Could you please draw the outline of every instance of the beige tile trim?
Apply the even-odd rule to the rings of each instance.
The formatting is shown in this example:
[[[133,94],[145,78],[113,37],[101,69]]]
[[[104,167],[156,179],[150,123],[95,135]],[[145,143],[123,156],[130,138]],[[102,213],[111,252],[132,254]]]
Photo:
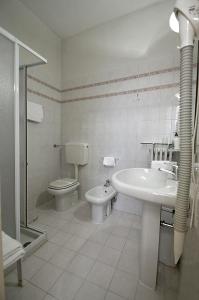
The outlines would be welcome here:
[[[78,101],[87,100],[91,100],[104,98],[120,96],[125,95],[135,94],[147,92],[159,90],[172,88],[179,87],[179,83],[172,83],[170,84],[160,85],[137,89],[111,93],[101,94],[91,96],[72,98],[74,99],[63,100],[62,103],[74,102]]]
[[[53,97],[47,95],[39,92],[29,88],[27,89],[28,93],[36,95],[40,97],[42,97],[48,100],[55,101],[53,102],[61,103],[62,101]]]
[[[62,92],[61,89],[59,89],[53,86],[42,80],[40,80],[40,79],[33,76],[29,74],[28,73],[27,78],[32,80],[40,84],[53,90],[58,92]]]
[[[174,68],[169,68],[138,74],[125,77],[118,78],[106,81],[98,82],[90,84],[78,86],[62,90],[59,89],[33,76],[28,74],[28,78],[32,80],[53,90],[61,93],[88,88],[99,86],[106,85],[119,82],[141,78],[168,73],[175,72],[179,71],[180,67],[172,67]],[[55,98],[39,92],[35,90],[31,89],[28,88],[28,92],[44,98],[53,101],[60,103],[72,102],[86,100],[90,100],[110,97],[131,94],[140,93],[157,90],[175,87],[179,86],[179,83],[173,83],[171,84],[161,85],[150,87],[137,89],[118,92],[114,92],[110,93],[96,95],[81,97],[72,98],[70,99],[61,101],[61,100]],[[198,64],[193,64],[194,69],[197,65]]]
[[[113,97],[125,95],[142,93],[152,91],[164,89],[174,88],[175,87],[179,87],[179,83],[173,83],[169,84],[154,86],[143,88],[131,90],[128,90],[119,92],[115,92],[103,94],[93,95],[91,96],[79,97],[66,100],[59,100],[55,98],[39,92],[35,90],[29,88],[27,89],[28,93],[33,94],[58,103],[64,103],[81,101],[86,100],[93,100],[97,99]]]
[[[178,67],[171,67],[173,68],[168,68],[157,70],[152,71],[139,74],[132,75],[124,77],[117,78],[110,80],[92,83],[90,84],[82,85],[64,89],[62,90],[55,87],[49,84],[44,81],[37,78],[29,74],[26,76],[30,79],[53,90],[61,93],[65,92],[74,91],[76,90],[88,88],[116,83],[130,80],[134,80],[140,78],[148,77],[158,75],[167,73],[176,72],[180,70],[180,68]],[[196,67],[196,64],[193,64],[193,67]]]
[[[179,83],[178,82],[176,83],[166,84],[154,86],[143,88],[136,89],[123,91],[119,92],[115,92],[103,94],[94,95],[90,96],[80,97],[64,100],[63,101],[61,100],[55,99],[55,98],[39,92],[28,88],[27,90],[28,92],[43,98],[59,103],[67,103],[80,101],[87,100],[93,100],[97,99],[113,97],[125,95],[136,94],[143,93],[147,92],[160,90],[174,88],[179,87]],[[197,81],[193,81],[193,84],[197,83],[195,82]]]
[[[62,90],[62,92],[67,92],[82,89],[88,88],[105,85],[121,82],[131,80],[133,80],[146,77],[150,77],[156,75],[157,75],[174,72],[179,71],[180,68],[178,67],[172,67],[174,68],[170,68],[159,70],[157,70],[149,72],[133,75],[128,76],[124,77],[117,78],[110,80],[100,82],[96,82],[91,84],[83,85],[65,89]]]

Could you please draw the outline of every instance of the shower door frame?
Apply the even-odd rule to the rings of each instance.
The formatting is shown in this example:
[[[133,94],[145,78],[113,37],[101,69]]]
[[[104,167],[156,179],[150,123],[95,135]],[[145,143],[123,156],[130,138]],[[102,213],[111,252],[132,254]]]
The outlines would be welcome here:
[[[19,40],[7,31],[1,27],[0,28],[0,34],[12,42],[13,42],[14,46],[14,120],[15,144],[15,216],[16,234],[16,238],[19,242],[20,240],[20,123],[19,112],[20,114],[19,107],[19,66],[20,68],[19,61],[19,51],[20,47],[21,47],[29,52],[39,59],[42,62],[36,63],[39,64],[46,64],[47,60],[35,51],[25,44]]]

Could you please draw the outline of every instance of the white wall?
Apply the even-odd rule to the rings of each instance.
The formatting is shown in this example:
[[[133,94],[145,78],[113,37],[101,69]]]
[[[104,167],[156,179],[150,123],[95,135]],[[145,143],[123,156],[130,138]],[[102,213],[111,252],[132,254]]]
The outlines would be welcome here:
[[[89,143],[90,149],[89,165],[80,169],[81,194],[82,198],[86,190],[96,184],[100,184],[118,168],[138,166],[147,166],[149,162],[149,154],[147,148],[140,145],[140,141],[154,137],[170,134],[173,130],[173,124],[176,102],[174,95],[178,88],[174,88],[110,98],[88,100],[63,104],[62,115],[62,141],[85,141]],[[122,39],[123,32],[120,21],[116,27],[115,22],[96,28],[63,42],[63,67],[62,74],[63,88],[121,77],[174,66],[178,64],[178,56],[176,52],[177,39],[175,35],[167,32],[166,18],[172,5],[173,1],[165,1],[158,14],[154,9],[155,14],[150,20],[142,18],[142,11],[137,17],[143,24],[141,36],[136,36],[136,31],[140,33],[140,25],[132,20],[131,29],[133,33],[129,37],[132,42],[129,47],[125,42],[127,38]],[[0,0],[0,25],[9,31],[48,59],[48,65],[31,69],[30,73],[47,82],[59,88],[61,87],[61,40],[53,33],[35,16],[17,0]],[[36,202],[46,191],[47,182],[59,176],[59,152],[51,147],[53,143],[60,143],[60,121],[61,109],[60,104],[29,93],[28,99],[40,103],[44,106],[44,121],[41,125],[29,124],[29,162],[31,171],[29,173],[29,190],[32,200],[29,205],[34,208]],[[181,265],[181,277],[165,278],[167,284],[174,280],[180,286],[175,296],[183,300],[189,298],[193,300],[198,299],[199,255],[198,257],[199,237],[198,228],[189,232],[186,239],[184,258]],[[100,93],[107,93],[141,87],[156,86],[162,84],[176,82],[178,78],[178,72],[172,72],[104,86],[77,90],[69,93],[63,93],[63,100]],[[61,99],[60,93],[33,81],[29,80],[28,87],[56,98]],[[118,166],[110,172],[101,166],[101,158],[105,155],[113,155],[119,158]],[[140,205],[134,201],[130,208],[136,213],[140,213]],[[72,169],[64,165],[63,172],[72,174]],[[127,209],[130,202],[126,199],[122,199]],[[131,22],[123,19],[123,24]],[[157,27],[152,27],[154,19]],[[137,41],[141,42],[137,50]],[[147,31],[149,27],[153,34]],[[120,39],[117,35],[119,29]],[[199,151],[197,146],[197,155]]]
[[[62,142],[73,141],[89,142],[89,163],[87,166],[80,168],[81,197],[84,198],[85,191],[96,185],[104,183],[107,178],[110,178],[112,173],[119,169],[131,167],[145,167],[150,166],[150,157],[149,148],[140,144],[141,142],[150,141],[161,141],[164,136],[172,139],[173,133],[175,130],[175,118],[177,101],[174,95],[177,91],[177,87],[158,91],[152,91],[130,95],[124,95],[100,99],[86,100],[63,104],[62,115]],[[155,86],[168,81],[172,82],[177,81],[173,78],[178,78],[178,73],[174,74],[153,76],[157,78],[138,79],[126,82],[123,88],[127,90],[132,88],[132,86],[146,87],[148,84],[148,80],[152,81]],[[116,168],[110,170],[102,166],[102,156],[113,156],[119,159]],[[90,93],[96,95],[99,91],[99,87],[90,89]],[[134,213],[140,213],[140,206],[134,203]],[[100,92],[104,94],[104,87],[100,87]],[[81,95],[84,91],[80,90],[77,94]],[[116,89],[120,88],[121,83],[118,83]],[[64,171],[68,169],[65,165]],[[109,86],[109,89],[113,88]]]
[[[60,143],[61,121],[61,104],[58,103],[32,93],[28,93],[28,100],[42,104],[44,108],[44,121],[40,124],[28,123],[28,201],[30,218],[34,213],[33,211],[36,205],[50,198],[46,190],[49,181],[56,179],[60,176],[60,156],[58,151],[53,148],[53,144]],[[28,69],[28,73],[49,84],[60,89],[61,83],[61,40],[44,24],[34,15],[20,2],[16,0],[0,0],[0,25],[19,39],[28,45],[48,60],[48,64]],[[28,88],[37,92],[43,93],[48,96],[60,100],[61,96],[59,92],[40,83],[28,78]]]
[[[44,123],[37,125],[32,123],[28,124],[29,136],[29,187],[30,207],[34,209],[35,203],[40,203],[48,199],[46,188],[49,181],[58,177],[60,172],[59,159],[59,151],[52,148],[53,143],[60,143],[60,114],[62,118],[62,142],[71,141],[84,141],[90,144],[90,160],[88,166],[80,168],[81,197],[83,200],[85,191],[96,184],[100,184],[118,168],[149,165],[149,149],[140,145],[140,142],[153,139],[160,139],[164,136],[172,137],[174,129],[174,124],[176,101],[174,95],[177,91],[176,87],[168,89],[158,90],[152,90],[148,92],[110,97],[66,103],[62,104],[62,116],[60,104],[31,93],[27,94],[29,99],[44,105],[45,113]],[[16,0],[1,0],[0,25],[28,44],[48,59],[48,65],[34,68],[29,70],[30,74],[58,88],[66,88],[108,80],[120,77],[140,74],[151,71],[168,68],[178,65],[177,35],[169,30],[168,21],[173,5],[173,0],[168,1],[134,13],[86,31],[69,39],[62,41],[22,4]],[[63,93],[28,78],[28,88],[59,100],[68,100],[76,98],[92,96],[114,92],[121,92],[134,89],[158,86],[162,84],[171,84],[178,81],[178,72],[174,71],[124,81],[81,89]],[[119,159],[117,167],[109,171],[103,167],[101,158],[106,155],[113,155]],[[62,175],[71,174],[72,168],[62,162]],[[132,208],[136,213],[140,213],[140,207],[135,200]]]
[[[0,0],[0,26],[7,30],[36,51],[37,51],[42,55],[48,60],[48,64],[31,70],[35,74],[37,74],[38,78],[45,80],[49,83],[54,85],[60,88],[61,80],[61,63],[60,59],[61,47],[61,40],[43,23],[28,9],[20,2],[17,0]]]
[[[60,154],[58,150],[52,146],[55,144],[60,144],[61,120],[61,104],[51,102],[40,97],[34,98],[36,97],[29,95],[28,100],[38,103],[42,104],[44,111],[44,121],[39,124],[28,122],[28,202],[29,220],[31,220],[34,215],[34,210],[36,206],[41,204],[47,201],[51,198],[47,191],[48,183],[60,177]]]
[[[178,35],[172,32],[169,28],[169,18],[174,4],[174,0],[169,0],[161,3],[125,16],[83,32],[77,35],[63,41],[62,52],[62,76],[63,88],[70,86],[75,83],[75,80],[85,80],[93,74],[100,77],[102,73],[103,78],[107,72],[107,79],[116,74],[110,72],[111,69],[124,74],[127,74],[129,64],[129,72],[134,73],[138,70],[134,70],[133,65],[141,60],[146,59],[146,64],[150,56],[155,58],[160,57],[164,57],[166,53],[175,56],[178,52],[176,46],[178,42]]]
[[[58,88],[66,88],[130,75],[173,66],[176,62],[177,52],[176,48],[177,36],[169,31],[168,20],[173,4],[173,0],[134,13],[86,31],[62,42],[62,49],[60,39],[45,26],[42,22],[17,0],[1,0],[0,25],[15,35],[49,60],[47,66],[38,67],[28,70],[30,74]],[[148,151],[140,146],[140,142],[150,135],[158,137],[163,134],[170,135],[172,124],[171,120],[174,102],[173,93],[170,89],[169,100],[166,105],[167,114],[163,118],[165,123],[159,126],[160,114],[159,102],[161,98],[163,102],[167,95],[156,92],[140,95],[133,95],[78,102],[69,104],[63,104],[62,117],[62,141],[71,140],[80,140],[90,142],[90,160],[89,165],[80,171],[81,191],[81,199],[86,189],[102,182],[112,174],[101,166],[101,157],[105,155],[113,155],[119,158],[118,168],[130,166],[142,166],[148,164]],[[44,123],[39,125],[28,123],[29,147],[29,204],[32,209],[36,203],[45,201],[48,197],[46,191],[47,183],[59,175],[59,151],[51,148],[53,143],[59,143],[60,117],[60,104],[56,103],[29,92],[28,98],[44,105],[45,111]],[[141,80],[134,80],[87,89],[81,89],[73,92],[61,93],[29,78],[28,83],[28,88],[59,100],[66,100],[76,97],[123,91],[138,87],[146,87],[150,84],[171,83],[175,78],[176,74],[168,74],[163,77],[155,76],[145,78]],[[135,201],[133,206],[134,212],[140,213],[140,208]],[[70,166],[63,165],[63,175],[71,170]],[[149,106],[151,111],[150,117],[148,114]],[[54,124],[52,120],[57,120]]]
[[[175,83],[179,81],[179,72],[175,70],[171,72],[166,72],[145,76],[139,78],[100,85],[96,85],[64,92],[61,97],[63,101],[72,101],[63,104],[62,115],[62,142],[71,141],[89,142],[89,165],[80,168],[80,195],[83,200],[85,191],[98,184],[103,184],[109,176],[118,169],[133,167],[145,167],[150,166],[150,159],[149,148],[140,144],[141,142],[159,140],[166,136],[171,139],[175,130],[175,117],[177,101],[174,95],[178,91],[177,87],[152,90],[148,91],[109,97],[105,96],[97,100],[97,95],[121,92]],[[112,22],[97,27],[64,41],[62,49],[62,75],[63,89],[80,86],[127,76],[137,75],[152,71],[170,68],[178,65],[177,35],[169,31],[168,21],[173,1],[168,1]],[[120,195],[116,207],[139,214],[141,213],[141,205],[136,201],[132,202]],[[108,170],[102,166],[102,156],[113,156],[119,159],[117,166],[113,169]],[[72,169],[66,164],[63,169],[63,174],[72,174]],[[75,101],[84,96],[86,100]],[[94,97],[88,101],[85,97]]]

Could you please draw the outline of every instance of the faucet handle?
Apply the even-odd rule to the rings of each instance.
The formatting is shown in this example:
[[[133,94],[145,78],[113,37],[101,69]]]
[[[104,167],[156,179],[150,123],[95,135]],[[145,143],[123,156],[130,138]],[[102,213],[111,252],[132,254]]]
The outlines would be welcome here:
[[[173,164],[172,167],[178,169],[178,165],[177,164]]]
[[[175,174],[175,179],[178,180],[178,165],[173,165],[172,167]]]
[[[175,171],[177,174],[178,169],[178,165],[173,164],[172,167]]]
[[[106,187],[110,186],[111,184],[111,183],[110,179],[107,179],[104,185]]]

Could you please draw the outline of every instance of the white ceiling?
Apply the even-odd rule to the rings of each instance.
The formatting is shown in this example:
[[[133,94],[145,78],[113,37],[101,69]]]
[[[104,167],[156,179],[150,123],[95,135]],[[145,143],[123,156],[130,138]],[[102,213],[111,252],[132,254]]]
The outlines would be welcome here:
[[[66,38],[77,34],[83,31],[93,27],[104,23],[114,19],[125,15],[153,4],[155,3],[159,3],[167,0],[19,0],[27,7],[58,35],[62,38]]]
[[[67,39],[63,44],[64,48],[64,54],[68,57],[76,55],[76,57],[89,57],[89,60],[93,56],[101,56],[130,59],[143,57],[151,53],[165,53],[174,51],[176,48],[178,35],[172,32],[169,27],[169,20],[173,7],[173,0],[168,0],[121,17],[108,22],[104,24],[99,25]]]

